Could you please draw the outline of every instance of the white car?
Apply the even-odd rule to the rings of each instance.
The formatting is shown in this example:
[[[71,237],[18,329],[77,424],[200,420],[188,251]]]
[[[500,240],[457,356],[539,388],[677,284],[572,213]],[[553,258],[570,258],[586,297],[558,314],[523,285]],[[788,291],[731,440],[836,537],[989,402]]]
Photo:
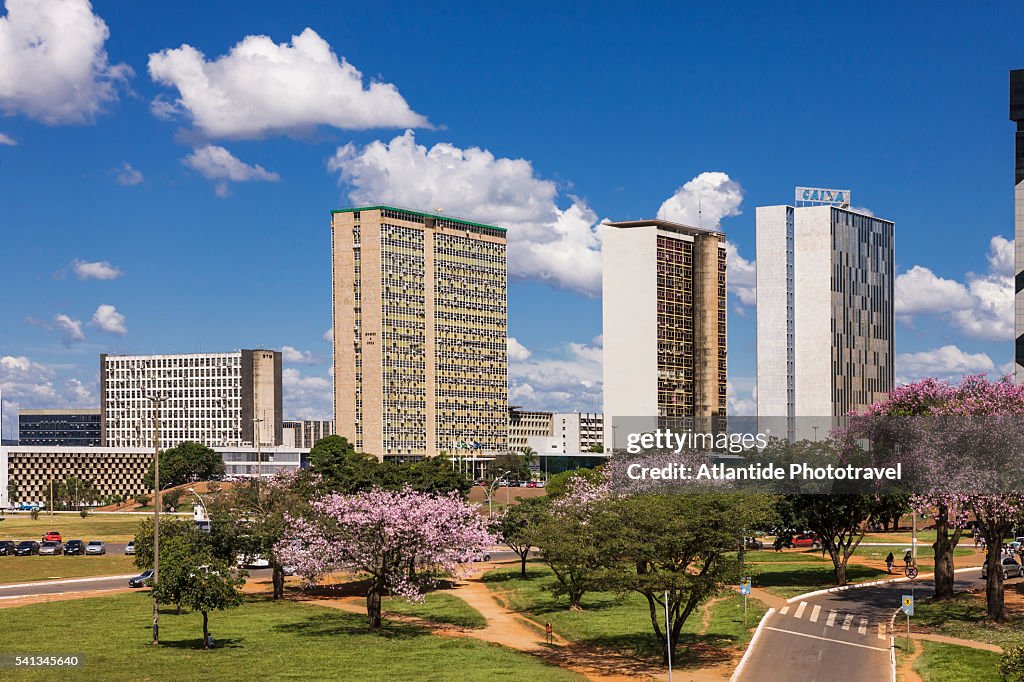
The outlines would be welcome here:
[[[90,540],[86,546],[85,553],[87,555],[105,555],[106,551],[105,545],[102,541],[94,540]]]
[[[133,540],[126,545],[124,552],[125,555],[135,555],[136,552],[135,547],[135,541]]]
[[[237,566],[240,568],[266,568],[270,567],[270,563],[267,559],[260,555],[249,555],[239,554],[236,558]]]

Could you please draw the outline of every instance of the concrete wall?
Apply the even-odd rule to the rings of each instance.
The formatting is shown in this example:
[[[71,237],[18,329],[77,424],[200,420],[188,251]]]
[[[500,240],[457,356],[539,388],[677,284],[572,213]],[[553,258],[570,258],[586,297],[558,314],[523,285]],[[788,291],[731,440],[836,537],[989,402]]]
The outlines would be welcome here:
[[[793,368],[788,365],[787,310],[791,292],[787,283],[787,215],[793,210],[787,206],[768,206],[756,208],[756,288],[757,416],[762,417],[787,417],[787,378]]]

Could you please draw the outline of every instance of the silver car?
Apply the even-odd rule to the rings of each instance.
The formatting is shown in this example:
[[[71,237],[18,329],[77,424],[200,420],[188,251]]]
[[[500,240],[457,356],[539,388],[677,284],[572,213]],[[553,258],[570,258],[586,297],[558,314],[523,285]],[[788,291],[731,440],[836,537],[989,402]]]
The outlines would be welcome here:
[[[135,547],[135,540],[131,540],[126,546],[124,551],[125,555],[135,555],[136,552]]]
[[[1011,578],[1024,577],[1024,565],[1019,564],[1012,556],[1008,556],[1001,559],[1004,580]],[[988,567],[987,562],[982,567],[982,580],[988,577]]]
[[[62,554],[62,546],[60,542],[54,541],[46,541],[40,544],[38,553],[40,556],[49,555],[57,555]]]
[[[86,555],[105,555],[106,551],[105,545],[102,541],[92,540],[88,542],[85,551]]]

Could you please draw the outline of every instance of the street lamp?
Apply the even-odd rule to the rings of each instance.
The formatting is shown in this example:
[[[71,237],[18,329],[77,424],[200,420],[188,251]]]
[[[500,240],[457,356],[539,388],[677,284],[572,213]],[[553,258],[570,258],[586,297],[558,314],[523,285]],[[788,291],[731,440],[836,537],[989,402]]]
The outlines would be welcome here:
[[[153,585],[157,585],[159,572],[159,535],[160,505],[159,460],[160,434],[160,405],[168,399],[165,395],[150,395],[146,397],[153,403],[154,443],[154,522],[153,549],[154,553],[153,576]],[[153,589],[153,600],[152,644],[156,646],[159,642],[159,614],[156,590]]]
[[[254,439],[256,444],[257,454],[257,497],[259,497],[261,491],[262,469],[261,448],[260,450],[261,441],[259,424],[263,422],[263,418],[256,417],[253,418],[254,428]]]
[[[493,490],[499,480],[501,475],[505,475],[511,472],[507,470],[501,470],[495,477],[493,481],[488,485],[487,490],[488,492],[487,497],[488,501],[489,517],[492,516],[493,512],[492,506]]]

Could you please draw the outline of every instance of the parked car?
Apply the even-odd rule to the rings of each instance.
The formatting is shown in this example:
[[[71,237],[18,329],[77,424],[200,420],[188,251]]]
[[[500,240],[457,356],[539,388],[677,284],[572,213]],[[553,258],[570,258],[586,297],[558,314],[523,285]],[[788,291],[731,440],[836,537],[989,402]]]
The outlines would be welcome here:
[[[64,554],[68,556],[75,555],[83,555],[85,552],[85,543],[81,540],[74,539],[67,542],[64,547]]]
[[[130,588],[137,588],[146,586],[148,581],[153,577],[154,573],[153,569],[149,569],[134,577],[129,579],[128,584]]]
[[[60,533],[56,531],[50,531],[42,536],[42,541],[51,541],[62,542],[62,538]]]
[[[238,554],[236,558],[238,568],[266,568],[270,566],[270,562],[264,557],[260,555],[250,555]]]
[[[536,487],[540,488],[544,488],[546,486],[546,482],[544,481],[537,481],[536,483]]]
[[[526,487],[531,488],[536,488],[538,487],[537,482],[538,481],[529,481]]]
[[[794,535],[789,544],[791,547],[804,548],[810,547],[815,549],[820,548],[821,544],[815,533],[802,533],[800,534]]]
[[[27,540],[18,543],[15,548],[15,556],[26,556],[38,554],[40,547],[40,543],[32,540]]]
[[[474,562],[487,562],[491,560],[491,555],[489,552],[485,552],[478,556],[473,559]]]
[[[135,550],[135,541],[129,541],[124,550],[125,555],[135,555],[136,551]]]
[[[1015,577],[1024,577],[1024,566],[1017,562],[1015,558],[1011,556],[1007,556],[1002,559],[1003,578],[1004,580]],[[981,578],[983,579],[987,578],[988,566],[987,561],[983,566]]]
[[[105,555],[106,551],[105,544],[101,541],[97,540],[89,541],[89,542],[86,548],[86,555]]]
[[[63,548],[61,542],[49,540],[51,541],[44,541],[38,549],[37,554],[41,556],[45,555],[52,556],[62,554]]]
[[[0,541],[0,556],[11,556],[15,554],[15,550],[16,544],[14,541]]]
[[[753,537],[744,537],[744,545],[745,549],[752,550],[759,550],[764,549],[764,545],[762,541],[757,538]]]
[[[518,483],[518,487],[520,487],[524,488],[529,487],[529,482],[527,481],[522,481]]]

